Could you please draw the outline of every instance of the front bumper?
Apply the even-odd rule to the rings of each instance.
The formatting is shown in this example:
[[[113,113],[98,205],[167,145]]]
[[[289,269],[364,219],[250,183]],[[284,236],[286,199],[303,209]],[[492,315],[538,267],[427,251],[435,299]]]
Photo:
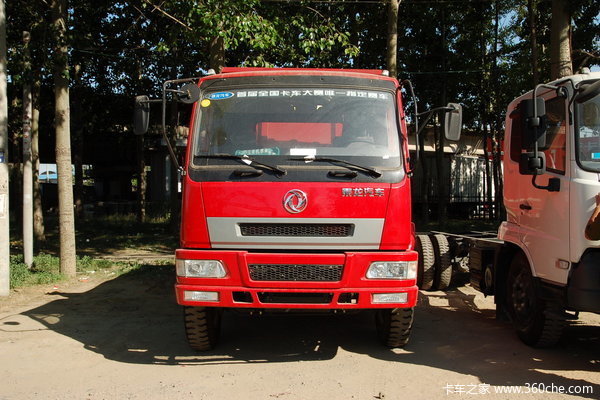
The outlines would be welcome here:
[[[206,259],[219,260],[226,265],[228,275],[224,278],[189,278],[178,276],[175,288],[178,303],[182,305],[245,308],[314,309],[356,309],[414,307],[417,301],[418,291],[415,280],[367,279],[365,275],[370,264],[375,261],[416,261],[417,253],[413,251],[397,252],[367,252],[319,253],[251,253],[243,251],[181,250],[176,251],[176,259]],[[285,277],[280,279],[276,276],[273,280],[254,280],[249,269],[249,265],[288,266],[303,268],[311,268],[315,266],[342,266],[340,279],[330,280],[288,280],[293,278]],[[204,300],[206,292],[211,300]]]

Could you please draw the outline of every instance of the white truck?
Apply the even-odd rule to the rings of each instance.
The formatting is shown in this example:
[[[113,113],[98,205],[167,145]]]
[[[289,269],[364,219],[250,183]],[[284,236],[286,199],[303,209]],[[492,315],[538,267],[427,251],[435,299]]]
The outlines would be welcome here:
[[[534,347],[548,347],[557,343],[568,320],[576,319],[579,311],[600,313],[600,241],[587,240],[584,234],[585,227],[596,205],[596,196],[600,191],[600,72],[585,72],[540,85],[511,102],[507,108],[503,165],[504,173],[504,203],[508,216],[498,230],[497,237],[454,236],[437,233],[417,236],[420,255],[421,289],[442,289],[448,285],[451,272],[450,261],[454,256],[468,255],[471,284],[486,295],[494,295],[498,317],[508,316],[522,341]]]

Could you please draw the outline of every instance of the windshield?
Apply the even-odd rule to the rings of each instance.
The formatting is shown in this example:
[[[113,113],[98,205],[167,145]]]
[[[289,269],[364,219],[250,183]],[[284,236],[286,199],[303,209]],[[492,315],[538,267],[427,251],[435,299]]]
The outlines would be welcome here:
[[[576,110],[578,153],[578,160],[580,164],[584,169],[593,171],[600,172],[600,96],[597,96],[581,104],[576,103]]]
[[[323,167],[324,157],[334,158],[368,167],[397,168],[401,167],[399,139],[394,92],[385,90],[360,90],[331,87],[265,87],[259,88],[236,88],[204,92],[197,110],[193,158],[192,163],[197,167],[236,163],[233,157],[213,157],[219,155],[247,156],[271,165],[296,165],[304,168]]]

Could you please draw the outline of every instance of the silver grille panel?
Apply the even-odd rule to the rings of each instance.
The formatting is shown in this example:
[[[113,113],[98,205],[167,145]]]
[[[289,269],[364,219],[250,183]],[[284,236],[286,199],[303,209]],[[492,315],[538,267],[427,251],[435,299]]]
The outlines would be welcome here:
[[[283,249],[290,250],[294,249],[345,250],[375,250],[379,248],[385,220],[381,218],[369,219],[355,218],[265,218],[229,217],[207,217],[211,246],[216,249]],[[348,229],[352,232],[343,232]]]
[[[251,279],[255,281],[300,281],[323,282],[333,282],[341,280],[343,269],[343,265],[312,265],[290,264],[251,264],[248,266]]]

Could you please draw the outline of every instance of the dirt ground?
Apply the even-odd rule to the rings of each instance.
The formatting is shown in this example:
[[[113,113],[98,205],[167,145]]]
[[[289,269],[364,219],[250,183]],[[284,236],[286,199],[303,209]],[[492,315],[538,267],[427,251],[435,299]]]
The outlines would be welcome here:
[[[402,350],[390,350],[377,343],[372,314],[313,316],[272,316],[250,317],[232,313],[225,313],[221,343],[215,351],[201,354],[191,351],[186,345],[181,310],[174,300],[172,267],[161,266],[155,271],[136,272],[118,276],[102,272],[80,276],[71,282],[16,291],[7,298],[0,298],[0,399],[250,399],[439,399],[492,398],[497,399],[600,398],[600,317],[592,314],[582,314],[581,320],[568,328],[558,348],[542,350],[529,348],[519,341],[509,324],[495,320],[492,300],[484,298],[469,287],[421,294],[410,343]],[[561,389],[578,395],[544,393]],[[500,391],[521,390],[521,394],[495,393]]]

